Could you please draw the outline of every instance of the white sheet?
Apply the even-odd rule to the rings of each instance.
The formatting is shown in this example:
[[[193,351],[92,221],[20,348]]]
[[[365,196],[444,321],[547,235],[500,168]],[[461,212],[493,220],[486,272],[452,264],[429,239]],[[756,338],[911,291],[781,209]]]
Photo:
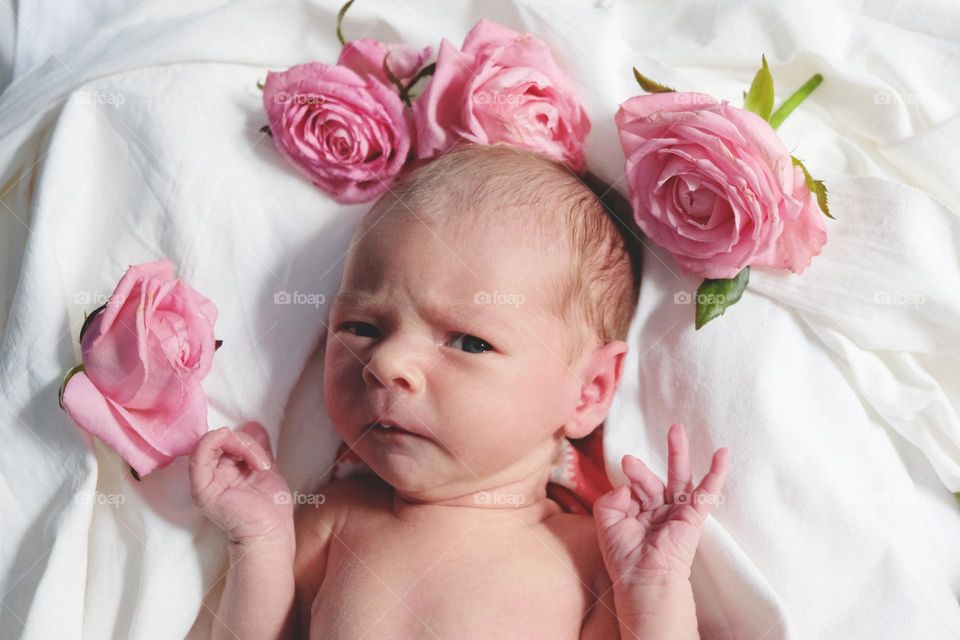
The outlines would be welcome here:
[[[960,329],[956,168],[960,162],[957,8],[935,2],[766,5],[518,0],[484,3],[361,1],[349,13],[347,34],[436,45],[442,35],[457,43],[480,16],[533,32],[551,43],[577,82],[595,126],[587,146],[590,167],[614,183],[623,169],[611,117],[619,102],[637,92],[629,71],[632,64],[664,83],[716,93],[736,102],[765,52],[777,82],[779,98],[818,70],[826,82],[780,129],[785,141],[829,187],[835,216],[824,252],[802,276],[753,272],[747,294],[727,315],[695,333],[690,306],[672,303],[675,293],[697,287],[657,250],[649,250],[626,376],[607,425],[608,471],[617,479],[620,455],[632,451],[662,473],[665,430],[675,420],[690,426],[698,472],[712,446],[730,446],[734,465],[726,502],[711,521],[693,572],[703,636],[736,638],[959,637],[960,513],[948,490],[960,491],[960,372],[955,361]],[[311,59],[333,61],[339,49],[332,30],[338,3],[147,2],[17,82],[0,97],[0,389],[0,509],[0,637],[126,638],[205,637],[226,568],[223,538],[191,507],[184,459],[137,484],[104,445],[86,440],[55,404],[61,376],[79,357],[76,338],[84,312],[107,294],[128,264],[166,257],[221,309],[216,334],[224,341],[206,383],[212,427],[257,418],[269,428],[292,488],[309,489],[329,471],[336,441],[323,412],[314,347],[322,335],[327,309],[272,304],[277,291],[334,294],[349,237],[366,206],[337,206],[285,165],[258,129],[265,121],[255,84],[266,72]],[[877,294],[898,302],[923,302],[916,307],[873,304]]]

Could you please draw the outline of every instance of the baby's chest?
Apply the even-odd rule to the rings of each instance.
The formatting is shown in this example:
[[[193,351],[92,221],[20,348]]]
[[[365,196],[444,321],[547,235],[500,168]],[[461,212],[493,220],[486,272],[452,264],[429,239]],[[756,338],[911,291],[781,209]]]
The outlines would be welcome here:
[[[475,532],[457,536],[388,534],[374,537],[341,538],[331,549],[326,573],[311,611],[310,638],[349,640],[362,638],[513,639],[533,640],[540,638],[559,640],[578,638],[582,619],[591,604],[590,581],[569,551],[545,534],[527,533],[507,545],[491,542]]]

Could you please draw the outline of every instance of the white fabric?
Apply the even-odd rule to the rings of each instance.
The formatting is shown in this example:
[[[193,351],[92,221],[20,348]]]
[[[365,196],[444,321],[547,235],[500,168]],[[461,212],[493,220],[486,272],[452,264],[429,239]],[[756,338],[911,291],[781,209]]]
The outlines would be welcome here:
[[[938,2],[798,3],[774,7],[708,3],[505,1],[491,3],[362,1],[349,12],[346,34],[437,46],[442,35],[458,45],[474,21],[484,16],[548,40],[578,84],[594,125],[588,144],[589,166],[613,183],[622,174],[622,157],[611,120],[618,103],[638,92],[629,70],[633,64],[658,81],[738,100],[765,52],[781,98],[818,70],[826,82],[780,129],[785,142],[829,188],[833,213],[823,254],[800,276],[754,270],[747,293],[725,316],[694,332],[692,306],[674,301],[698,285],[657,249],[648,249],[640,304],[630,337],[630,358],[606,430],[608,471],[618,483],[621,454],[633,452],[663,474],[666,430],[673,421],[689,425],[696,474],[703,473],[712,447],[730,446],[733,465],[725,502],[710,521],[692,574],[704,638],[953,637],[960,635],[959,509],[948,491],[960,491],[960,371],[955,363],[960,330],[957,172],[960,161],[957,7]],[[280,466],[294,489],[306,490],[327,477],[337,442],[321,406],[319,361],[310,357],[323,334],[327,306],[273,304],[278,291],[333,296],[347,243],[366,206],[337,206],[285,164],[259,129],[265,121],[256,84],[266,73],[308,60],[334,61],[338,51],[333,25],[338,3],[157,0],[132,9],[61,55],[15,82],[0,98],[0,431],[0,573],[0,637],[109,638],[205,637],[227,568],[223,536],[191,507],[184,459],[138,483],[114,454],[76,429],[55,402],[63,372],[79,361],[77,338],[84,312],[100,304],[129,264],[169,257],[183,277],[218,304],[217,335],[224,342],[207,382],[211,426],[261,420],[280,449]]]
[[[52,64],[71,66],[69,56],[62,55],[77,42],[87,37],[129,7],[142,0],[5,0],[0,6],[0,25],[9,27],[9,42],[10,80],[19,78],[48,61]]]

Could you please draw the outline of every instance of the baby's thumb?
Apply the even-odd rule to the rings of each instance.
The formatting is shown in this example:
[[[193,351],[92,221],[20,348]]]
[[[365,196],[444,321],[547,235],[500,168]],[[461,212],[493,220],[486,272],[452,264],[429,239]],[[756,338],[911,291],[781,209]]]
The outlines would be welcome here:
[[[273,454],[272,454],[269,436],[264,427],[257,422],[253,421],[248,421],[239,429],[251,436],[264,450],[273,461]]]
[[[605,494],[594,502],[593,509],[594,521],[599,530],[605,531],[625,518],[630,505],[630,488],[624,485]]]

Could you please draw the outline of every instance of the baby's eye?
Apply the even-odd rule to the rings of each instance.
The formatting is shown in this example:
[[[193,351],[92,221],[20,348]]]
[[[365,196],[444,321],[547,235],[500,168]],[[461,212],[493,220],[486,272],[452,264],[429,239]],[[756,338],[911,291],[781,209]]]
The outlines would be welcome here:
[[[378,333],[377,329],[374,326],[364,322],[357,322],[352,321],[348,322],[341,323],[341,328],[356,335],[364,337],[377,337]],[[365,331],[373,335],[363,335],[360,331]]]
[[[455,349],[456,347],[456,343],[462,341],[462,346],[463,350],[472,353],[479,353],[493,349],[493,346],[487,342],[477,337],[466,334],[462,334],[454,341]]]

